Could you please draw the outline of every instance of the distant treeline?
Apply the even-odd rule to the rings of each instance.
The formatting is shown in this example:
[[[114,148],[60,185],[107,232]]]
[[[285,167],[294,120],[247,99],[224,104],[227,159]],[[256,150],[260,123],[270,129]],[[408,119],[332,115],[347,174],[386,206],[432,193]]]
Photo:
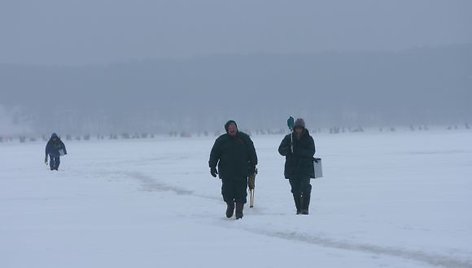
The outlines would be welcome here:
[[[107,135],[99,134],[93,135],[89,134],[81,135],[70,135],[72,134],[59,135],[63,141],[68,141],[113,140],[131,140],[154,139],[158,137],[182,138],[203,137],[215,137],[220,135],[224,132],[218,131],[214,132],[206,131],[199,132],[177,131],[171,131],[166,134],[144,133],[131,133],[125,132],[120,134],[112,133]],[[308,130],[314,135],[319,134],[328,134],[333,135],[345,133],[347,134],[351,133],[376,132],[386,133],[393,132],[402,132],[429,131],[430,127],[423,125],[414,126],[413,124],[408,127],[392,127],[366,128],[360,126],[356,127],[344,127],[336,126],[328,128],[322,128],[312,129]],[[21,142],[19,143],[38,142],[42,141],[45,142],[49,140],[49,135],[43,135],[37,136],[33,135],[25,136],[27,135],[5,136],[0,135],[0,143]],[[258,129],[254,130],[242,130],[252,136],[280,135],[285,135],[288,133],[287,129],[280,129],[276,130],[272,129]],[[467,123],[461,125],[452,125],[439,127],[437,126],[432,129],[436,130],[443,130],[452,131],[463,130],[468,131],[472,130],[471,124]]]
[[[472,45],[432,48],[421,48],[395,52],[333,52],[305,55],[224,55],[181,60],[149,60],[106,65],[72,67],[58,66],[40,66],[0,65],[0,103],[8,107],[21,107],[27,121],[36,130],[44,132],[53,129],[59,131],[75,133],[103,133],[128,131],[164,133],[178,128],[190,132],[221,129],[226,120],[235,119],[247,128],[273,129],[282,126],[289,115],[304,117],[314,127],[328,127],[334,125],[364,125],[435,124],[470,121],[472,114]]]

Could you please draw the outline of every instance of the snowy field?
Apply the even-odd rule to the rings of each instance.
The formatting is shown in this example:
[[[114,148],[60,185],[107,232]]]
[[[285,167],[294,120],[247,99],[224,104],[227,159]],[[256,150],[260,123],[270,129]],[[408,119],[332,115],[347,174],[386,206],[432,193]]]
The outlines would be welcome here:
[[[472,267],[472,131],[397,132],[397,133],[364,133],[315,136],[318,156],[323,158],[324,178],[313,180],[312,203],[309,216],[296,216],[288,182],[283,177],[283,158],[276,152],[282,136],[253,136],[260,161],[256,190],[256,208],[246,208],[243,220],[229,220],[224,217],[225,206],[220,194],[220,181],[211,177],[206,164],[214,138],[169,139],[159,138],[152,140],[67,142],[69,155],[63,159],[59,172],[50,172],[43,163],[44,143],[0,144],[0,268],[63,267],[329,267]]]

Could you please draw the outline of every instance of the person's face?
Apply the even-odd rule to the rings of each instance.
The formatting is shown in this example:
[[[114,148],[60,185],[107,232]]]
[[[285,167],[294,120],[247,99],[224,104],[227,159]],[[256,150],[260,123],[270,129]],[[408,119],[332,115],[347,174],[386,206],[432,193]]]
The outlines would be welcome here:
[[[297,135],[301,135],[303,132],[303,128],[302,127],[298,127],[294,129],[294,130]]]
[[[231,123],[228,127],[228,134],[231,136],[236,136],[236,135],[238,131],[237,127],[236,125],[232,123],[232,125]]]

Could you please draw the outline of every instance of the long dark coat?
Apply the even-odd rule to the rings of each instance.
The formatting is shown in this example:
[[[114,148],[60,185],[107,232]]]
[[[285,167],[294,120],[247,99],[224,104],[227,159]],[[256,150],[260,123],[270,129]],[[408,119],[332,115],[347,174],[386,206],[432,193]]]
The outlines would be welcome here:
[[[286,157],[285,168],[284,172],[285,178],[290,179],[299,179],[314,178],[314,155],[316,150],[314,141],[312,137],[310,136],[309,131],[305,129],[300,139],[297,139],[294,133],[285,136],[280,145],[278,150],[281,155]],[[293,152],[292,154],[291,145],[293,139]],[[292,134],[294,136],[291,138]]]
[[[246,179],[251,171],[252,172],[258,161],[257,156],[253,142],[248,135],[242,132],[238,132],[234,138],[228,134],[224,134],[217,138],[212,149],[210,154],[209,165],[210,168],[214,168],[218,166],[219,177],[224,180],[235,180]]]

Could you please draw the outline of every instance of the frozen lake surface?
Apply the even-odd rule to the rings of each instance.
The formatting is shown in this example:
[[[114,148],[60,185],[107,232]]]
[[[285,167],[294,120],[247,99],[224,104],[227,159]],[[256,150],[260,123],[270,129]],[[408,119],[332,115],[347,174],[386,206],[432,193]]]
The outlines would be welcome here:
[[[259,174],[256,180],[256,206],[252,209],[246,207],[244,220],[229,220],[224,217],[225,206],[220,194],[221,182],[208,174],[207,162],[214,137],[181,139],[161,138],[150,140],[66,142],[69,155],[63,158],[59,173],[49,171],[43,162],[44,144],[0,144],[0,268],[37,267],[322,267],[472,267],[472,131],[432,131],[410,133],[364,133],[314,136],[317,147],[317,156],[323,158],[324,178],[313,180],[312,203],[309,216],[296,216],[288,182],[283,177],[283,158],[276,152],[282,136],[253,136],[260,161]]]

